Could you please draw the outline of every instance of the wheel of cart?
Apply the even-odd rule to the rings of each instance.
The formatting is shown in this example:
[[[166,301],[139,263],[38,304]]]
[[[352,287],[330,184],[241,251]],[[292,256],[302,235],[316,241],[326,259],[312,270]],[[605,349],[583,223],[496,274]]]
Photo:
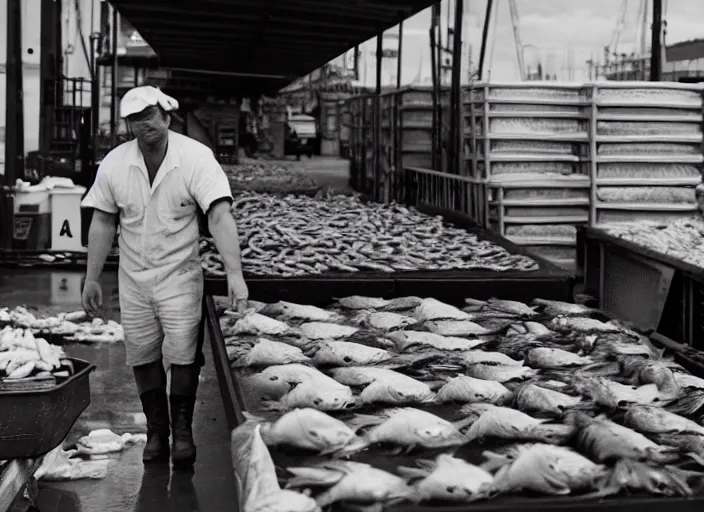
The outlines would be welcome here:
[[[86,409],[90,402],[90,392],[89,375],[97,367],[87,362],[79,359],[67,358],[72,361],[75,371],[73,375],[49,387],[34,382],[18,383],[10,385],[0,384],[0,457],[8,462],[0,466],[0,511],[9,510],[12,504],[23,498],[29,507],[37,506],[38,488],[34,475],[41,465],[44,456],[63,442],[81,413]]]

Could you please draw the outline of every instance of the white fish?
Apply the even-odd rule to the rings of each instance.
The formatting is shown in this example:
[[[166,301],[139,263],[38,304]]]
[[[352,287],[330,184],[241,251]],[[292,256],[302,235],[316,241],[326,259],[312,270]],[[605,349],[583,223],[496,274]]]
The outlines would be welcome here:
[[[651,404],[657,402],[664,404],[668,402],[668,397],[661,392],[655,384],[649,384],[637,387],[619,383],[606,378],[579,374],[575,374],[573,380],[573,385],[577,391],[589,397],[598,404],[613,408],[619,408],[624,407],[630,404]]]
[[[555,369],[569,367],[584,366],[594,362],[590,357],[584,357],[574,353],[562,349],[543,347],[529,349],[525,354],[524,363],[532,368],[547,369]]]
[[[419,297],[411,296],[406,297],[402,297],[389,300],[388,303],[381,308],[386,311],[400,311],[414,309],[424,301]]]
[[[415,346],[424,346],[447,351],[460,351],[469,350],[486,343],[489,340],[478,338],[472,339],[439,335],[431,332],[419,331],[411,331],[406,330],[389,333],[388,335],[394,342],[399,351],[404,351]]]
[[[399,467],[397,472],[410,480],[419,480],[414,486],[419,499],[423,501],[439,500],[453,502],[469,502],[480,498],[488,497],[493,479],[492,475],[481,468],[447,454],[441,454],[433,461],[421,460],[417,462],[418,467]]]
[[[307,495],[289,490],[282,490],[278,482],[276,471],[272,458],[260,435],[261,425],[257,424],[246,423],[232,431],[231,438],[231,453],[237,491],[238,502],[237,506],[238,510],[253,512],[320,512],[320,508],[315,501]]]
[[[542,307],[542,312],[549,316],[586,316],[596,311],[592,308],[579,304],[537,298],[532,301],[534,305]]]
[[[428,321],[424,323],[424,326],[433,333],[445,336],[474,336],[479,335],[490,334],[493,332],[478,324],[468,320],[440,320],[436,321]]]
[[[231,330],[231,334],[246,334],[270,336],[281,335],[288,333],[291,329],[289,325],[285,323],[258,313],[250,312],[243,317],[237,320]]]
[[[313,467],[290,467],[286,469],[295,476],[288,481],[287,487],[298,488],[323,485],[330,488],[316,497],[317,504],[322,508],[341,501],[349,501],[371,503],[385,503],[392,502],[412,496],[413,491],[402,478],[364,463],[348,461],[327,461]]]
[[[335,380],[348,386],[366,386],[359,396],[360,402],[364,404],[379,403],[386,403],[398,405],[417,404],[432,401],[435,395],[427,384],[392,370],[381,368],[359,367],[340,367],[329,371]]]
[[[306,380],[297,385],[277,401],[262,400],[262,409],[274,411],[308,407],[323,411],[332,411],[345,409],[356,405],[351,389],[347,386],[340,384],[333,379],[328,378],[325,382],[317,379]]]
[[[288,412],[272,423],[262,423],[261,435],[265,443],[269,446],[288,446],[303,449],[313,450],[322,453],[328,453],[333,452],[347,445],[357,438],[356,434],[343,422],[313,408],[299,408]],[[257,417],[252,419],[260,421]]]
[[[495,404],[504,402],[512,397],[512,393],[502,384],[498,382],[473,378],[468,376],[461,375],[450,379],[437,393],[437,401],[442,402],[482,402]]]
[[[674,372],[674,377],[676,382],[682,389],[691,388],[700,389],[704,390],[704,379],[687,373],[678,372]]]
[[[358,429],[366,426],[375,425],[362,436],[363,443],[358,446],[350,446],[348,451],[352,452],[363,449],[372,444],[387,442],[410,447],[417,446],[428,448],[439,448],[462,445],[467,441],[452,423],[428,412],[414,408],[406,407],[406,408],[386,410],[375,416],[367,415],[356,415],[354,419],[348,422],[353,429]]]
[[[460,413],[468,415],[467,421],[473,421],[466,433],[467,440],[471,441],[487,437],[493,437],[511,440],[536,441],[558,444],[569,438],[574,431],[574,427],[570,425],[548,423],[547,420],[537,419],[515,409],[488,404],[470,404],[462,407]]]
[[[365,325],[373,329],[384,331],[390,331],[404,328],[416,323],[415,319],[411,317],[392,312],[371,312],[371,313],[364,315],[361,319]]]
[[[233,362],[232,367],[255,366],[262,366],[285,365],[295,363],[307,363],[311,361],[299,348],[285,343],[269,340],[265,338],[259,338],[256,343],[246,355]]]
[[[335,322],[342,319],[341,315],[310,305],[303,305],[284,301],[280,301],[276,303],[267,305],[262,311],[262,313],[294,320],[300,320],[326,322]]]
[[[317,322],[310,322],[301,325],[298,329],[302,335],[311,340],[341,339],[341,338],[348,338],[360,330],[356,327],[343,325],[333,323]]]
[[[326,341],[318,343],[318,348],[313,357],[314,364],[337,366],[360,366],[378,364],[392,359],[393,355],[385,350],[367,346],[356,343],[343,341]]]
[[[380,309],[389,305],[391,301],[381,298],[375,297],[353,296],[337,299],[338,304],[343,308],[353,310],[376,309]]]
[[[464,301],[469,305],[479,307],[483,310],[492,310],[511,314],[516,316],[531,317],[538,315],[534,310],[534,309],[519,301],[507,300],[492,298],[486,301],[482,301],[468,298]]]
[[[592,418],[580,413],[575,413],[571,420],[579,427],[578,442],[584,451],[592,456],[596,461],[601,462],[626,458],[640,460],[649,460],[662,463],[675,461],[679,458],[676,448],[660,446],[643,435],[626,427],[610,421],[604,416]]]
[[[516,360],[500,352],[490,352],[482,350],[471,350],[461,355],[462,361],[467,364],[487,363],[508,366],[522,366],[523,362],[519,360]]]
[[[536,370],[523,366],[508,366],[494,365],[482,363],[470,365],[467,369],[467,374],[472,377],[479,379],[494,381],[502,383],[525,380],[533,377],[537,374]]]
[[[691,420],[662,408],[642,405],[635,405],[628,408],[625,415],[625,424],[640,432],[647,434],[686,433],[692,433],[704,436],[704,427]]]
[[[420,322],[424,322],[436,320],[468,320],[472,317],[467,313],[453,306],[444,303],[433,298],[425,298],[417,307],[414,312],[414,317]]]
[[[524,411],[534,411],[558,415],[562,414],[566,410],[577,406],[582,401],[580,397],[571,396],[554,390],[548,389],[542,387],[528,382],[520,387],[515,394],[515,403],[518,409]]]
[[[568,448],[546,444],[535,444],[518,446],[511,450],[506,458],[506,464],[494,475],[492,491],[502,493],[525,491],[532,491],[550,495],[567,495],[574,491],[585,490],[595,488],[600,480],[607,476],[607,468],[602,465],[596,464],[580,454]],[[486,451],[485,456],[492,458],[502,457]]]
[[[575,331],[580,332],[611,333],[623,332],[621,328],[611,323],[605,323],[595,319],[583,317],[556,317],[550,322],[550,326],[562,331],[571,332]]]
[[[271,366],[249,377],[253,387],[265,395],[276,398],[283,396],[290,391],[292,387],[307,380],[316,380],[324,383],[329,380],[336,384],[334,380],[329,377],[315,368],[301,364],[287,364]]]

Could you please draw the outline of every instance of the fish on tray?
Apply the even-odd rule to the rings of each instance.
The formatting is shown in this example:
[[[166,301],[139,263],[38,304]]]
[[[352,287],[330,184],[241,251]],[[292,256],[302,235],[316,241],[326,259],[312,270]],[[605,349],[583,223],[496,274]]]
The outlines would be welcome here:
[[[670,395],[675,399],[681,392],[672,368],[681,369],[677,364],[660,360],[658,361],[636,357],[622,357],[619,361],[619,369],[623,376],[631,379],[631,383],[635,385],[653,384],[657,385],[658,389],[666,395]]]
[[[344,320],[344,317],[336,313],[324,310],[315,306],[298,304],[284,301],[280,301],[276,303],[266,305],[260,312],[263,314],[289,320],[301,320],[311,322],[336,322]]]
[[[418,305],[414,311],[414,316],[419,323],[438,320],[471,320],[471,315],[455,307],[433,298],[426,298]]]
[[[533,306],[540,309],[542,314],[550,317],[563,316],[587,316],[599,311],[581,304],[571,303],[537,298],[532,301]]]
[[[413,497],[414,491],[403,478],[364,463],[338,460],[330,460],[311,467],[287,467],[287,471],[294,476],[286,483],[286,488],[312,488],[323,487],[328,488],[315,497],[318,507],[324,508],[334,503],[348,501],[375,504],[382,503],[389,504]]]
[[[524,364],[532,368],[541,369],[557,369],[562,368],[584,366],[593,362],[591,358],[582,356],[562,349],[545,347],[539,347],[528,350],[525,354]]]
[[[420,460],[416,462],[417,467],[401,467],[397,469],[398,473],[410,482],[415,482],[413,485],[418,501],[440,501],[465,503],[489,497],[493,478],[490,473],[479,467],[447,454],[439,454],[435,460]]]
[[[662,408],[644,405],[632,405],[627,408],[624,418],[624,424],[643,434],[679,434],[684,433],[704,436],[704,427],[693,421],[677,414],[668,411]]]
[[[570,448],[546,444],[527,444],[511,447],[506,454],[498,454],[491,452],[483,452],[490,466],[501,466],[493,478],[492,493],[517,493],[523,491],[531,491],[547,495],[565,495],[598,488],[598,484],[609,474],[606,466],[597,464]]]
[[[485,363],[494,365],[511,366],[522,366],[524,361],[514,359],[502,353],[482,350],[469,350],[456,357],[461,362],[466,365],[471,365],[481,363]]]
[[[284,365],[296,363],[310,363],[311,359],[304,354],[300,348],[284,343],[263,338],[259,338],[253,347],[246,346],[243,352],[235,359],[231,359],[231,367],[235,368],[240,367],[250,367],[265,366]],[[228,354],[230,356],[230,348],[228,345]]]
[[[323,454],[332,453],[348,445],[357,439],[356,433],[343,422],[330,416],[324,412],[311,408],[298,408],[286,413],[273,422],[268,422],[261,418],[244,413],[248,421],[253,421],[261,424],[261,436],[266,445],[274,447],[284,446],[313,451]]]
[[[468,320],[439,320],[435,321],[427,321],[423,324],[430,332],[444,336],[478,336],[492,334],[496,332],[489,329],[487,329],[476,323]]]
[[[352,319],[352,322],[367,328],[380,331],[396,331],[407,327],[417,323],[415,319],[411,317],[393,312],[382,312],[369,311],[360,313]]]
[[[464,300],[468,306],[476,308],[476,310],[481,311],[489,310],[508,314],[517,317],[531,318],[539,315],[535,310],[535,309],[519,301],[507,300],[503,300],[492,298],[486,301],[483,301],[469,298]]]
[[[357,396],[358,403],[363,404],[383,403],[397,405],[408,405],[432,402],[436,396],[427,384],[392,370],[383,368],[361,367],[341,367],[330,370],[330,374],[336,381],[349,386],[365,386],[361,393]]]
[[[466,435],[468,441],[479,440],[488,437],[519,441],[530,441],[554,444],[563,444],[574,434],[575,429],[572,425],[551,423],[544,419],[537,419],[515,409],[484,403],[482,404],[470,404],[463,406],[460,410],[460,414],[465,416],[465,419],[455,423],[461,428],[469,425]]]
[[[323,383],[331,381],[335,384],[339,384],[337,382],[314,367],[298,363],[290,363],[292,364],[276,365],[270,366],[258,372],[251,375],[247,375],[246,378],[258,391],[271,398],[281,397],[287,393],[295,386],[308,380],[315,380]]]
[[[579,412],[573,412],[567,420],[578,428],[577,443],[581,450],[589,455],[598,462],[605,462],[624,458],[662,463],[670,463],[676,461],[681,458],[676,448],[659,445],[634,430],[611,421],[603,415],[593,418]]]
[[[582,398],[578,396],[573,396],[554,390],[543,387],[530,382],[523,385],[515,392],[514,403],[519,410],[527,412],[536,412],[556,416],[560,416],[566,411],[576,407],[582,403]]]
[[[306,380],[296,385],[291,390],[276,401],[263,399],[261,406],[263,410],[272,411],[286,411],[298,408],[308,407],[323,411],[334,411],[348,409],[355,406],[355,400],[351,389],[326,376],[325,380],[317,378]]]
[[[483,363],[468,365],[467,374],[474,378],[505,383],[516,381],[522,381],[530,379],[534,377],[538,374],[537,370],[524,366],[518,366],[514,365],[510,366],[499,365]]]
[[[269,317],[260,313],[256,313],[253,310],[248,312],[239,318],[233,316],[234,324],[228,327],[223,334],[227,336],[229,335],[248,334],[262,336],[269,336],[284,335],[290,333],[292,329],[288,324]]]
[[[529,335],[535,337],[553,336],[555,333],[539,322],[529,321],[525,321],[520,323],[512,323],[506,333],[507,335],[518,334]]]
[[[499,382],[488,380],[478,379],[460,374],[459,376],[448,378],[446,383],[440,389],[437,394],[436,400],[441,403],[448,402],[473,403],[480,402],[484,403],[499,404],[504,403],[511,399],[513,395],[512,392]]]
[[[337,303],[342,309],[353,310],[378,310],[387,307],[391,301],[389,300],[378,297],[352,296],[336,299]]]
[[[623,332],[622,328],[610,322],[603,322],[596,319],[584,317],[555,317],[550,323],[550,327],[555,330],[567,332],[571,332],[576,331],[588,333],[616,333]]]
[[[429,412],[409,407],[403,408],[387,409],[372,415],[356,414],[348,423],[353,430],[358,431],[364,428],[371,427],[361,436],[363,441],[357,444],[353,443],[339,453],[344,454],[351,454],[363,450],[369,446],[378,443],[388,443],[404,447],[408,450],[418,447],[431,449],[448,448],[462,445],[469,441],[461,433],[454,424]]]
[[[393,340],[398,351],[403,352],[413,347],[426,347],[443,351],[463,351],[478,347],[488,342],[488,338],[466,338],[440,335],[431,332],[419,331],[406,330],[389,333],[388,337]]]
[[[615,408],[622,408],[632,404],[652,404],[665,405],[674,399],[662,393],[654,383],[641,386],[625,385],[607,378],[583,374],[578,372],[574,374],[572,382],[573,387],[582,394],[590,398],[595,402],[606,407]]]

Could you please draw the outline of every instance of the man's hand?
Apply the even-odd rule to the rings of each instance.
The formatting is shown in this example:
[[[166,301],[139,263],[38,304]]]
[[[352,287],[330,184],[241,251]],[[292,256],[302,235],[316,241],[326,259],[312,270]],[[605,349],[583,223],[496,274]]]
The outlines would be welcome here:
[[[233,272],[228,274],[227,281],[228,279],[228,297],[231,310],[241,313],[244,313],[248,307],[248,288],[241,272]]]
[[[82,296],[82,304],[86,313],[92,317],[105,317],[102,312],[103,304],[102,292],[100,284],[96,281],[90,280],[85,280]]]

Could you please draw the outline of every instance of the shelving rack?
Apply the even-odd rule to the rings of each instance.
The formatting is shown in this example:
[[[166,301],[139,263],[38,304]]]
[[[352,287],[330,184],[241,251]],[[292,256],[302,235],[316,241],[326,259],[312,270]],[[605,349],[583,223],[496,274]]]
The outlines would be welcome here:
[[[465,147],[465,174],[474,179],[472,199],[485,203],[484,207],[473,207],[481,215],[477,220],[483,225],[497,231],[517,244],[530,247],[534,252],[567,267],[574,266],[576,259],[576,225],[587,224],[589,219],[589,168],[585,161],[589,140],[589,104],[585,87],[580,85],[552,83],[475,84],[464,91]]]
[[[702,132],[702,87],[697,85],[662,82],[607,82],[592,85],[590,140],[591,225],[596,226],[612,222],[647,220],[663,222],[691,215],[696,211],[695,186],[701,182],[703,137]]]

